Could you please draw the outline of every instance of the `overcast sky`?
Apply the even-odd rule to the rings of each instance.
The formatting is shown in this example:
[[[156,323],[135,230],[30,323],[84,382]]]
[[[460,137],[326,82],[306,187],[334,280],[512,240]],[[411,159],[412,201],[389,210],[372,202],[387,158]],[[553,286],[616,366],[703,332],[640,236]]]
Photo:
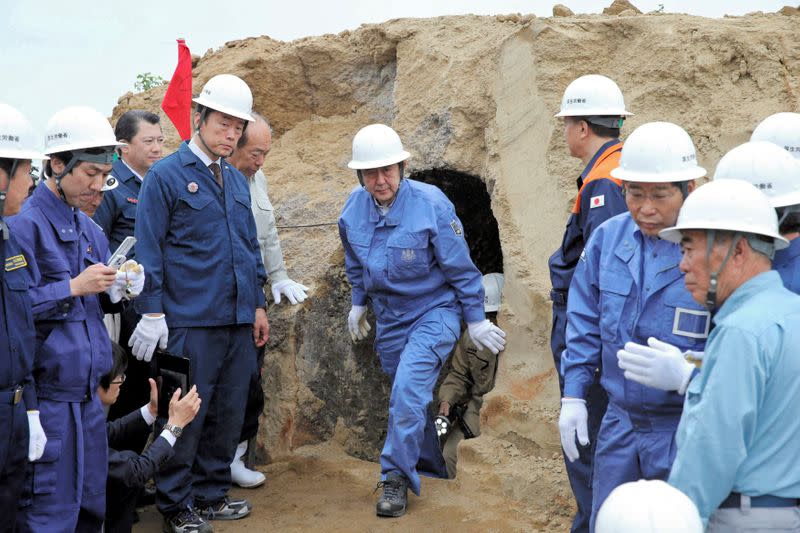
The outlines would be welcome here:
[[[151,72],[169,80],[177,61],[176,37],[184,37],[193,53],[202,55],[210,48],[220,47],[227,41],[253,36],[266,35],[281,41],[357,28],[360,24],[380,22],[398,17],[426,17],[468,13],[481,14],[532,13],[538,16],[551,16],[553,4],[560,2],[532,0],[324,0],[245,1],[241,0],[180,2],[167,0],[104,1],[96,0],[0,0],[0,80],[0,99],[20,109],[41,134],[49,117],[58,110],[69,105],[89,105],[109,116],[120,95],[132,89],[138,73]],[[680,12],[712,17],[739,15],[758,10],[769,12],[797,2],[790,0],[632,0],[644,12],[657,9],[663,3],[667,12]],[[577,13],[600,13],[612,0],[560,0]]]

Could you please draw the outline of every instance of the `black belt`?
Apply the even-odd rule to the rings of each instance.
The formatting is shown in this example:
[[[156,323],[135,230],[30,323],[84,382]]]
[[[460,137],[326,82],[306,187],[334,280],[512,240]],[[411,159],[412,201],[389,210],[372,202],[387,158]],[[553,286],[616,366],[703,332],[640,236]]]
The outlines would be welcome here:
[[[17,405],[21,401],[23,388],[22,386],[17,386],[9,390],[0,391],[0,404],[6,404]]]
[[[794,507],[800,505],[800,499],[794,498],[787,498],[770,495],[764,495],[760,496],[750,496],[750,506],[756,508],[773,508]],[[721,508],[741,508],[741,493],[733,492],[718,506]]]
[[[550,298],[555,304],[566,305],[567,301],[568,292],[564,290],[551,289],[550,294]]]

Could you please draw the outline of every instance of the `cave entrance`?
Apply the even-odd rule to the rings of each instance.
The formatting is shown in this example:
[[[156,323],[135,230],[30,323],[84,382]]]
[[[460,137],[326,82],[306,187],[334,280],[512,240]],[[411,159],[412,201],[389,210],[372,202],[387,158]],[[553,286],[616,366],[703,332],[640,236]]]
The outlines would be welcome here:
[[[434,185],[441,189],[455,207],[456,213],[463,225],[472,260],[482,274],[503,273],[503,258],[497,221],[491,209],[491,200],[485,185],[479,177],[448,169],[430,169],[412,173],[409,177],[415,180]]]

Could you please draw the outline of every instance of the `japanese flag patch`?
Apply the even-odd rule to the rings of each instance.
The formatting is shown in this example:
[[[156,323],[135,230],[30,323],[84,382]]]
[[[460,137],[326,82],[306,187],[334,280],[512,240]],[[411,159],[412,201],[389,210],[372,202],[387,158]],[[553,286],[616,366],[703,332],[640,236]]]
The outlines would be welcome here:
[[[605,206],[604,195],[599,195],[590,198],[590,209]]]

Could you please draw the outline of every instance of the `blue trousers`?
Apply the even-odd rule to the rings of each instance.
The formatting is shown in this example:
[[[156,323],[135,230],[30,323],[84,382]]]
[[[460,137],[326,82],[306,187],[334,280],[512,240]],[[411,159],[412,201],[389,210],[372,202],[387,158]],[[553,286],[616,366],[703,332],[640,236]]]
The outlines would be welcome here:
[[[588,391],[586,402],[588,413],[588,430],[590,445],[584,446],[578,445],[580,456],[575,462],[571,462],[564,458],[568,477],[577,506],[577,511],[570,529],[571,533],[588,533],[590,529],[590,521],[593,501],[592,488],[593,459],[598,432],[608,403],[607,394],[600,384],[600,372],[596,372],[594,381]],[[566,347],[565,339],[566,325],[566,303],[553,302],[553,315],[551,335],[551,348],[553,355],[555,367],[559,377],[560,392],[563,398],[564,383],[561,367],[561,355]]]
[[[609,404],[598,434],[594,462],[592,514],[591,531],[593,531],[597,512],[612,490],[623,483],[644,479],[652,479],[667,480],[676,453],[675,434],[680,417],[649,417],[648,424],[649,430],[645,431],[636,429],[628,412],[613,404]]]
[[[40,419],[47,438],[43,456],[37,461],[30,464],[17,518],[19,529],[24,532],[52,532],[99,531],[104,520],[107,467],[107,444],[105,415],[99,397],[95,397],[85,402],[63,402],[39,398]]]
[[[252,326],[240,326],[192,328],[175,328],[170,330],[168,351],[189,357],[191,364],[191,382],[196,385],[202,402],[198,414],[192,422],[186,426],[176,444],[174,456],[155,476],[157,490],[156,503],[161,514],[169,515],[182,510],[191,505],[202,505],[215,503],[225,497],[231,485],[230,468],[239,439],[251,375],[255,372],[257,353],[252,334]],[[161,419],[158,424],[163,425],[166,421]]]
[[[460,331],[460,313],[453,308],[436,308],[426,313],[405,330],[405,344],[400,352],[379,353],[382,368],[392,379],[387,435],[380,459],[382,479],[392,472],[399,472],[409,480],[411,489],[416,495],[420,494],[420,474],[447,479],[446,466],[439,447],[433,422],[427,411],[432,399],[434,387],[443,364],[455,345]]]
[[[25,482],[29,441],[29,432],[25,404],[23,400],[15,405],[9,402],[0,404],[0,428],[3,428],[0,437],[0,515],[13,525],[13,518],[16,514],[18,502]]]

